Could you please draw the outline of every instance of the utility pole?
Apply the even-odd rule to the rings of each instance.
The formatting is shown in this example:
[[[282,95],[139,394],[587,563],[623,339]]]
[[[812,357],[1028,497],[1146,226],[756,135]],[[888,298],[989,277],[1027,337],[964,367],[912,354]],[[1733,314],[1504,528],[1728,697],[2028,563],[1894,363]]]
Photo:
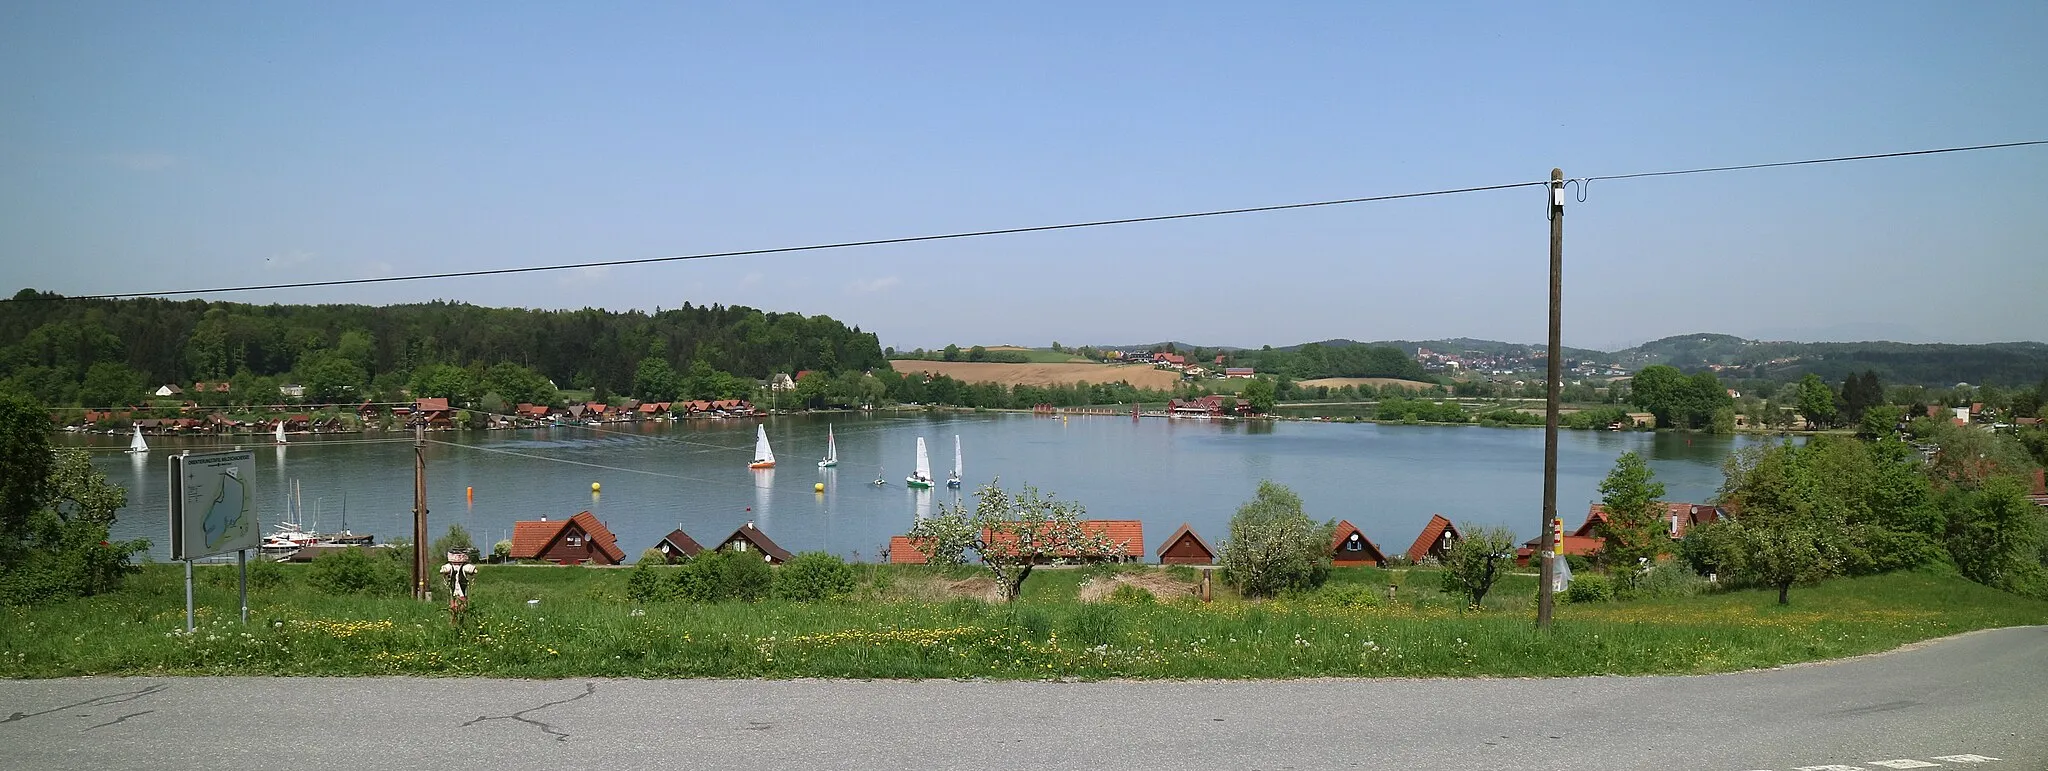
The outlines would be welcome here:
[[[1561,169],[1554,168],[1550,175],[1548,216],[1550,227],[1550,285],[1548,331],[1547,380],[1542,511],[1542,522],[1537,531],[1539,540],[1547,546],[1556,508],[1561,377],[1561,314],[1564,196],[1564,179]],[[1537,552],[1540,564],[1537,626],[1539,630],[1549,630],[1554,606],[1553,581],[1556,555],[1548,548],[1539,548]]]
[[[429,598],[427,587],[427,509],[426,504],[424,423],[415,425],[415,497],[413,531],[414,550],[412,570],[413,592],[416,599],[425,600]]]

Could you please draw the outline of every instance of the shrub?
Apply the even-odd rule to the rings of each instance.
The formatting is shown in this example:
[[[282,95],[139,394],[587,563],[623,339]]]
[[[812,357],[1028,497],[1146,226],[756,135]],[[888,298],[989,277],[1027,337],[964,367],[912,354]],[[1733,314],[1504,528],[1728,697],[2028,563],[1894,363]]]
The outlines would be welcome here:
[[[840,557],[824,552],[806,552],[797,555],[781,567],[773,580],[773,593],[776,598],[799,602],[817,602],[837,599],[851,594],[856,586],[853,571]]]
[[[734,600],[753,602],[769,596],[775,580],[774,570],[768,563],[752,554],[725,552],[704,552],[679,569],[676,583],[681,597],[696,602],[713,603]]]
[[[491,555],[492,562],[501,563],[509,562],[511,559],[510,555],[513,543],[509,540],[502,540],[494,544]]]
[[[1575,573],[1564,595],[1567,602],[1576,603],[1598,602],[1608,600],[1612,594],[1610,581],[1606,576],[1596,573]]]
[[[474,557],[477,551],[467,530],[459,524],[451,524],[444,536],[432,542],[429,554],[431,562],[438,563],[444,560],[447,553],[457,551],[469,554]]]
[[[631,571],[627,580],[626,597],[635,602],[658,602],[672,600],[676,594],[676,583],[663,575],[664,570],[662,561],[650,561],[643,558]]]
[[[1328,585],[1308,597],[1309,601],[1314,604],[1346,608],[1377,608],[1383,604],[1384,599],[1380,592],[1361,584],[1342,584],[1340,585]]]
[[[1707,580],[1686,566],[1673,562],[1660,562],[1637,577],[1630,592],[1632,597],[1653,599],[1693,596],[1705,592],[1709,586]]]
[[[1299,497],[1285,486],[1267,481],[1260,483],[1255,499],[1241,506],[1230,522],[1230,537],[1223,543],[1219,560],[1225,580],[1247,597],[1272,597],[1284,591],[1309,591],[1321,586],[1329,576],[1330,527],[1313,522],[1303,511]]]
[[[322,555],[313,561],[307,581],[311,586],[325,593],[339,595],[348,594],[401,595],[408,592],[409,571],[400,571],[392,559],[374,559],[364,548],[348,548]]]

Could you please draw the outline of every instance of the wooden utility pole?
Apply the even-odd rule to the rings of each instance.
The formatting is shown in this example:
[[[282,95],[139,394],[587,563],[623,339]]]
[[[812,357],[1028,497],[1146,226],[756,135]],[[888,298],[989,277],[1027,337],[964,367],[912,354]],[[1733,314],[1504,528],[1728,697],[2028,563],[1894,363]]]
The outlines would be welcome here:
[[[1547,546],[1552,523],[1556,516],[1556,506],[1561,378],[1561,305],[1564,197],[1564,179],[1561,169],[1554,168],[1551,173],[1549,188],[1550,260],[1550,281],[1547,368],[1547,384],[1542,511],[1542,521],[1537,531],[1539,540]],[[1540,563],[1537,627],[1546,630],[1550,627],[1554,604],[1553,581],[1556,555],[1548,548],[1539,548],[1537,552]]]
[[[416,599],[424,600],[429,599],[427,587],[428,561],[427,518],[424,449],[425,451],[424,423],[415,425],[415,497],[413,531],[413,562],[412,569],[413,593]]]

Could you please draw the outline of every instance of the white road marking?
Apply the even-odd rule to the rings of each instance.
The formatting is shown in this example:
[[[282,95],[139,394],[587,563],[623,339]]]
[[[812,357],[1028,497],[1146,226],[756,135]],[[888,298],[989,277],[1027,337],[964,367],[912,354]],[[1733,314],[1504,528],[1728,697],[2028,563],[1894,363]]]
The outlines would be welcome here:
[[[1866,771],[1868,770],[1858,766],[1835,764],[1803,767],[1796,767],[1793,771]]]
[[[1961,755],[1939,756],[1935,756],[1933,760],[1949,763],[1982,763],[1996,761],[2000,759],[1996,758],[1972,754],[1959,754]]]
[[[1914,759],[1906,759],[1866,761],[1872,765],[1893,769],[1909,769],[1935,767],[1941,764],[1927,762]]]

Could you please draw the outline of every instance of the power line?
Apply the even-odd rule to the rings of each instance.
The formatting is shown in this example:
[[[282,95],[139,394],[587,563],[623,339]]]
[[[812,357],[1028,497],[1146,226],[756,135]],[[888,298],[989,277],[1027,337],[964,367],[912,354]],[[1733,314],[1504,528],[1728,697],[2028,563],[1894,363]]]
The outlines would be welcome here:
[[[951,240],[1282,211],[1453,195],[1549,185],[1545,180],[1251,207],[938,234],[643,258],[365,278],[138,292],[109,293],[49,298],[36,297],[29,300],[80,300],[183,296],[187,295],[402,282],[639,265],[730,257],[769,255]],[[1859,161],[2048,145],[2048,139],[2012,142],[1700,168],[1591,176],[1569,180],[1582,186],[1594,181],[1687,175]],[[0,298],[0,302],[17,302],[16,298]]]

